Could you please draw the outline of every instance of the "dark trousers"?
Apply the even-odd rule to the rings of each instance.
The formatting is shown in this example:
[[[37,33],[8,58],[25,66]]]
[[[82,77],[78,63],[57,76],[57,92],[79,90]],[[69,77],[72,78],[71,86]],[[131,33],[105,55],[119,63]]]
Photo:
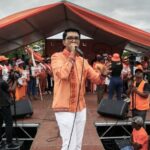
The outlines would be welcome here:
[[[108,88],[109,92],[108,90],[108,99],[111,99],[109,100],[113,99],[114,94],[116,91],[116,94],[117,100],[121,100],[121,97],[123,89],[123,82],[121,78],[119,77],[112,77],[111,76],[110,81]]]
[[[139,116],[143,118],[143,122],[145,122],[147,110],[141,110],[133,109],[132,112],[132,117],[137,116]]]
[[[54,83],[53,80],[51,84],[51,77],[48,73],[47,77],[48,89],[49,91],[53,92],[53,87]]]
[[[104,95],[105,91],[105,85],[97,85],[97,103],[99,104]]]
[[[123,80],[123,93],[126,94],[127,94],[128,86],[128,80],[126,79],[127,80]]]
[[[29,82],[28,83],[27,92],[30,97],[31,95],[34,96],[37,94],[36,82],[36,78],[31,78]]]
[[[49,90],[51,90],[51,77],[48,73],[47,77],[48,89]]]
[[[5,126],[6,140],[7,143],[11,143],[12,141],[12,134],[13,124],[13,120],[11,114],[10,106],[6,106],[8,107],[1,107],[0,110],[0,142],[2,139],[2,128],[3,122],[5,122]]]

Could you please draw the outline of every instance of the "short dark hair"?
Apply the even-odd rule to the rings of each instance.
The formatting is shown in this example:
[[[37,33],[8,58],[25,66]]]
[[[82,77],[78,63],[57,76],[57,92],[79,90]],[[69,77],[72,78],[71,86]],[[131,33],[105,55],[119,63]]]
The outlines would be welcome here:
[[[141,72],[139,73],[143,73],[143,70],[141,69],[136,69],[135,72],[136,73]]]
[[[74,32],[78,33],[78,34],[80,38],[80,31],[78,29],[72,28],[68,28],[70,29],[66,29],[63,34],[63,39],[64,41],[66,37],[68,32]]]
[[[104,59],[104,57],[98,54],[96,57],[97,61],[103,61]]]

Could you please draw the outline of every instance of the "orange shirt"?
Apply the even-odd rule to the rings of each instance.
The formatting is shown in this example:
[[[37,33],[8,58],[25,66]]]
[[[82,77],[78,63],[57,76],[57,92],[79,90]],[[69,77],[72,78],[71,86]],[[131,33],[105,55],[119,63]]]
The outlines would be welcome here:
[[[15,95],[16,101],[20,100],[24,97],[26,96],[26,92],[27,88],[26,86],[17,86],[16,89]]]
[[[105,82],[103,80],[105,79],[100,79],[100,74],[95,72],[92,67],[88,64],[87,60],[84,59],[84,66],[83,63],[83,58],[79,56],[76,56],[75,61],[76,62],[72,62],[69,56],[70,56],[70,52],[65,49],[64,48],[63,52],[56,53],[52,55],[51,60],[51,65],[53,73],[54,79],[54,97],[52,107],[55,111],[66,111],[75,112],[77,106],[78,105],[77,111],[79,111],[86,107],[84,96],[85,92],[85,82],[87,78],[91,80],[95,83]],[[81,77],[81,73],[82,75],[82,80],[80,93],[79,98],[79,103],[77,104],[78,98],[79,89]],[[82,72],[82,65],[83,67],[83,75]]]
[[[143,127],[142,126],[139,130],[133,129],[132,133],[133,137],[133,142],[135,142],[142,145],[142,148],[139,150],[148,150],[148,140],[149,138],[147,133]]]
[[[27,80],[26,82],[27,79],[22,78],[22,85],[20,86],[21,85],[17,85],[15,95],[16,101],[20,100],[24,97],[26,96],[27,86]],[[21,73],[25,70],[21,69],[23,68],[17,67],[16,66],[15,70],[20,72]]]
[[[96,72],[102,74],[100,73],[104,71],[103,70],[105,66],[106,65],[99,62],[95,62],[93,66],[93,68]]]
[[[149,108],[149,97],[147,98],[142,97],[135,93],[133,93],[133,98],[131,94],[130,96],[131,101],[130,104],[130,109],[135,109],[136,108],[138,110],[148,110]],[[137,89],[139,92],[143,92],[144,87],[145,83],[145,82],[143,79],[140,84],[137,88]],[[134,86],[136,86],[136,82],[134,82]],[[134,98],[133,100],[131,99]]]

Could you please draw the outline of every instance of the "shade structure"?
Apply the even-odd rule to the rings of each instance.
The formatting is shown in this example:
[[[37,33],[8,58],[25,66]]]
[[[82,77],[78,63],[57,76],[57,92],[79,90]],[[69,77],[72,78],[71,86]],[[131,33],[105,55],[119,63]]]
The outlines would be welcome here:
[[[80,29],[81,33],[92,38],[98,42],[109,45],[111,47],[121,46],[125,46],[127,43],[134,42],[134,44],[139,45],[149,50],[150,48],[150,33],[141,30],[116,20],[95,12],[89,10],[69,2],[60,2],[56,3],[31,9],[20,12],[7,17],[0,20],[0,53],[4,53],[26,45],[39,40],[45,38],[52,36],[63,31],[67,28],[71,27]]]

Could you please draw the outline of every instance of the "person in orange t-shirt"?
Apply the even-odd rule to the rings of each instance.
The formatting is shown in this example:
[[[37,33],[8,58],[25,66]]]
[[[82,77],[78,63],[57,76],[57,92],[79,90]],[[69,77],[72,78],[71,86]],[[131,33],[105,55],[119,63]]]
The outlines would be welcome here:
[[[149,101],[150,85],[144,80],[143,79],[143,71],[140,69],[136,69],[135,72],[135,80],[131,85],[128,90],[128,95],[130,92],[130,100],[131,100],[130,104],[130,108],[132,111],[132,117],[137,116],[141,116],[144,122],[145,122],[147,111],[149,108]]]
[[[98,54],[96,57],[97,61],[96,61],[94,66],[93,67],[94,70],[99,73],[102,72],[102,71],[105,66],[104,62],[105,63],[104,57]],[[97,87],[96,92],[97,90],[97,104],[99,104],[104,95],[105,91],[105,84],[98,84]]]
[[[144,124],[142,117],[138,116],[136,116],[132,118],[132,125],[133,129],[131,137],[131,140],[134,150],[148,150],[148,146],[149,142],[147,141],[149,141],[149,137],[147,133],[143,127],[143,122]]]
[[[54,94],[52,107],[55,113],[56,120],[59,128],[62,141],[62,146],[61,150],[81,150],[82,146],[82,141],[84,133],[85,126],[86,120],[86,105],[84,96],[85,94],[85,85],[86,79],[90,79],[94,83],[99,84],[103,84],[107,75],[110,73],[110,64],[107,64],[105,68],[99,73],[95,72],[93,68],[89,65],[88,61],[81,56],[79,56],[79,49],[78,49],[80,42],[80,34],[79,30],[73,29],[67,29],[63,34],[63,44],[65,47],[63,51],[54,53],[51,58],[51,65],[53,73],[54,81]]]
[[[25,71],[23,67],[24,61],[20,59],[19,58],[16,62],[16,64],[15,71],[16,71],[20,74],[20,78],[16,81],[19,81],[17,83],[15,95],[15,100],[18,101],[25,97],[27,92],[27,82],[29,79],[29,77],[25,77],[23,76],[24,72]]]
[[[135,64],[134,70],[139,69],[141,69],[143,72],[143,67],[141,63],[142,62],[136,61]],[[135,75],[135,72],[134,73]]]

